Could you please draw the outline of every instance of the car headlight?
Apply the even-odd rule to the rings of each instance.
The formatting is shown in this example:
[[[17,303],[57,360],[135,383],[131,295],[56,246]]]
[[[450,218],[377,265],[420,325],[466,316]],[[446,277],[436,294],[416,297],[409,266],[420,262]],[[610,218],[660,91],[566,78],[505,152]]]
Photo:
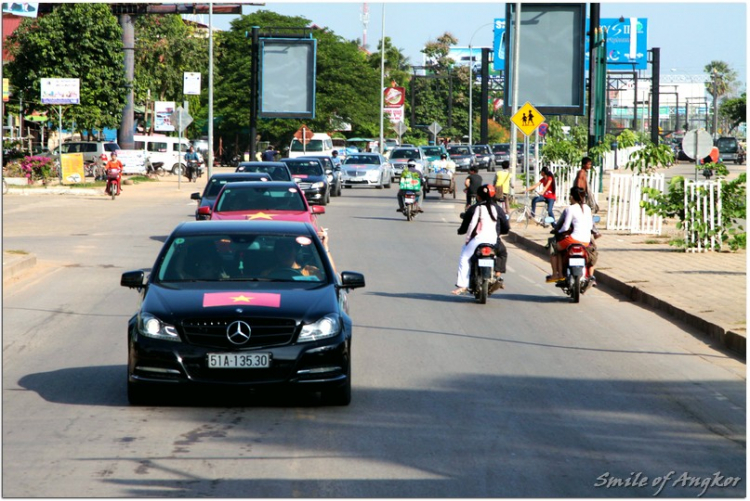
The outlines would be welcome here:
[[[322,318],[316,322],[308,325],[303,325],[297,342],[309,342],[334,337],[340,332],[340,323],[337,317],[329,315]]]
[[[323,182],[315,182],[317,183],[313,183],[311,187],[314,189],[321,189],[325,187],[325,183]]]
[[[175,327],[169,324],[163,322],[154,316],[148,313],[141,313],[138,319],[138,329],[140,334],[149,337],[156,339],[172,341],[181,341]]]

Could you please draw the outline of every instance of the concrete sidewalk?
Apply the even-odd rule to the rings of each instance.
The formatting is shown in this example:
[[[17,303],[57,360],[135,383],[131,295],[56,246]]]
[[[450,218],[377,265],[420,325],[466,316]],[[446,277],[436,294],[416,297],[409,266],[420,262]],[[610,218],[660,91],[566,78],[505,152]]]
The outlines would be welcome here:
[[[674,225],[665,221],[662,236],[636,235],[602,229],[603,223],[597,226],[603,236],[597,240],[599,258],[595,273],[599,285],[664,312],[698,329],[744,357],[746,350],[746,251],[728,252],[688,253],[669,244],[670,238],[678,235]],[[527,229],[514,224],[507,240],[548,259],[548,254],[544,246],[551,235],[550,228],[543,228],[531,221]]]

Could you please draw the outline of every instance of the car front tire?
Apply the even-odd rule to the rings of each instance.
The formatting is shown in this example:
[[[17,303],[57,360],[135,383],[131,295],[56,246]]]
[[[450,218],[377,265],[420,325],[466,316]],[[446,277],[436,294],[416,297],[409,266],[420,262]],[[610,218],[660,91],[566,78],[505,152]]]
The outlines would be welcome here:
[[[148,405],[153,403],[155,397],[153,389],[150,388],[145,385],[135,383],[128,381],[127,386],[127,396],[129,404],[135,406]]]
[[[331,406],[348,406],[351,401],[351,368],[349,367],[347,371],[347,378],[345,383],[341,386],[334,389],[321,392],[321,400],[323,404]]]

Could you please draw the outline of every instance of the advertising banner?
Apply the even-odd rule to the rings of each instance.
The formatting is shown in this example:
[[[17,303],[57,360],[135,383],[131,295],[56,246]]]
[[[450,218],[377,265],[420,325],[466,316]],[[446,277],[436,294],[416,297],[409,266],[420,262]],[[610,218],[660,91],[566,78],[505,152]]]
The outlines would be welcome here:
[[[494,54],[493,65],[493,69],[497,71],[503,71],[505,63],[505,42],[504,37],[506,28],[505,19],[494,19],[494,33],[493,48]]]
[[[648,18],[623,18],[621,22],[619,18],[602,18],[599,25],[606,35],[607,53],[607,69],[612,70],[644,70],[648,68]],[[589,54],[588,37],[586,37],[586,64],[588,67]],[[586,19],[586,30],[589,30],[589,19]]]
[[[406,91],[404,87],[392,86],[394,87],[389,87],[384,90],[384,107],[392,109],[395,108],[403,107],[405,99],[405,93]]]
[[[42,104],[51,104],[55,105],[72,104],[80,104],[80,79],[76,78],[41,78],[41,100]]]
[[[183,91],[185,95],[200,95],[201,91],[201,74],[198,72],[184,72],[184,87]]]
[[[61,162],[62,180],[63,184],[72,184],[81,183],[85,181],[84,168],[83,153],[70,153],[61,155]]]
[[[142,150],[117,150],[117,156],[123,165],[123,174],[142,174],[146,172],[146,153]]]
[[[402,106],[397,108],[385,108],[384,110],[385,114],[389,116],[389,121],[394,124],[404,121],[404,107]]]
[[[160,101],[156,101],[154,104],[154,115],[155,113],[154,131],[167,132],[173,132],[176,130],[174,125],[171,120],[172,114],[175,110],[175,102],[173,101],[168,102]]]
[[[36,18],[37,16],[39,2],[2,2],[2,12],[19,16]]]
[[[3,102],[8,102],[9,100],[10,95],[9,86],[9,79],[3,77],[2,82],[2,92]]]

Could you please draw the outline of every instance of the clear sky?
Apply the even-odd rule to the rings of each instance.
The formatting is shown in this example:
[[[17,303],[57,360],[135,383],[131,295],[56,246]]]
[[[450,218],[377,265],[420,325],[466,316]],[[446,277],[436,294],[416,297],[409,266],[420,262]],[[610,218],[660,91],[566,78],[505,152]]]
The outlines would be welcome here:
[[[740,81],[747,82],[747,37],[748,9],[745,1],[713,3],[705,2],[610,2],[600,2],[602,18],[636,17],[648,19],[648,48],[661,47],[661,74],[703,74],[703,67],[713,60],[725,61],[737,72]],[[458,45],[492,46],[494,18],[505,18],[505,3],[493,2],[411,2],[389,1],[384,3],[368,2],[369,18],[366,39],[369,50],[375,51],[381,37],[383,10],[385,4],[385,34],[408,58],[411,65],[422,65],[421,48],[447,31],[459,40]],[[243,6],[243,13],[247,14],[258,10],[268,10],[289,16],[301,16],[320,26],[326,27],[346,39],[362,39],[364,27],[362,22],[363,2],[308,2],[304,3],[268,0],[264,6]],[[229,29],[231,19],[237,16],[215,15],[214,24],[221,29]]]

